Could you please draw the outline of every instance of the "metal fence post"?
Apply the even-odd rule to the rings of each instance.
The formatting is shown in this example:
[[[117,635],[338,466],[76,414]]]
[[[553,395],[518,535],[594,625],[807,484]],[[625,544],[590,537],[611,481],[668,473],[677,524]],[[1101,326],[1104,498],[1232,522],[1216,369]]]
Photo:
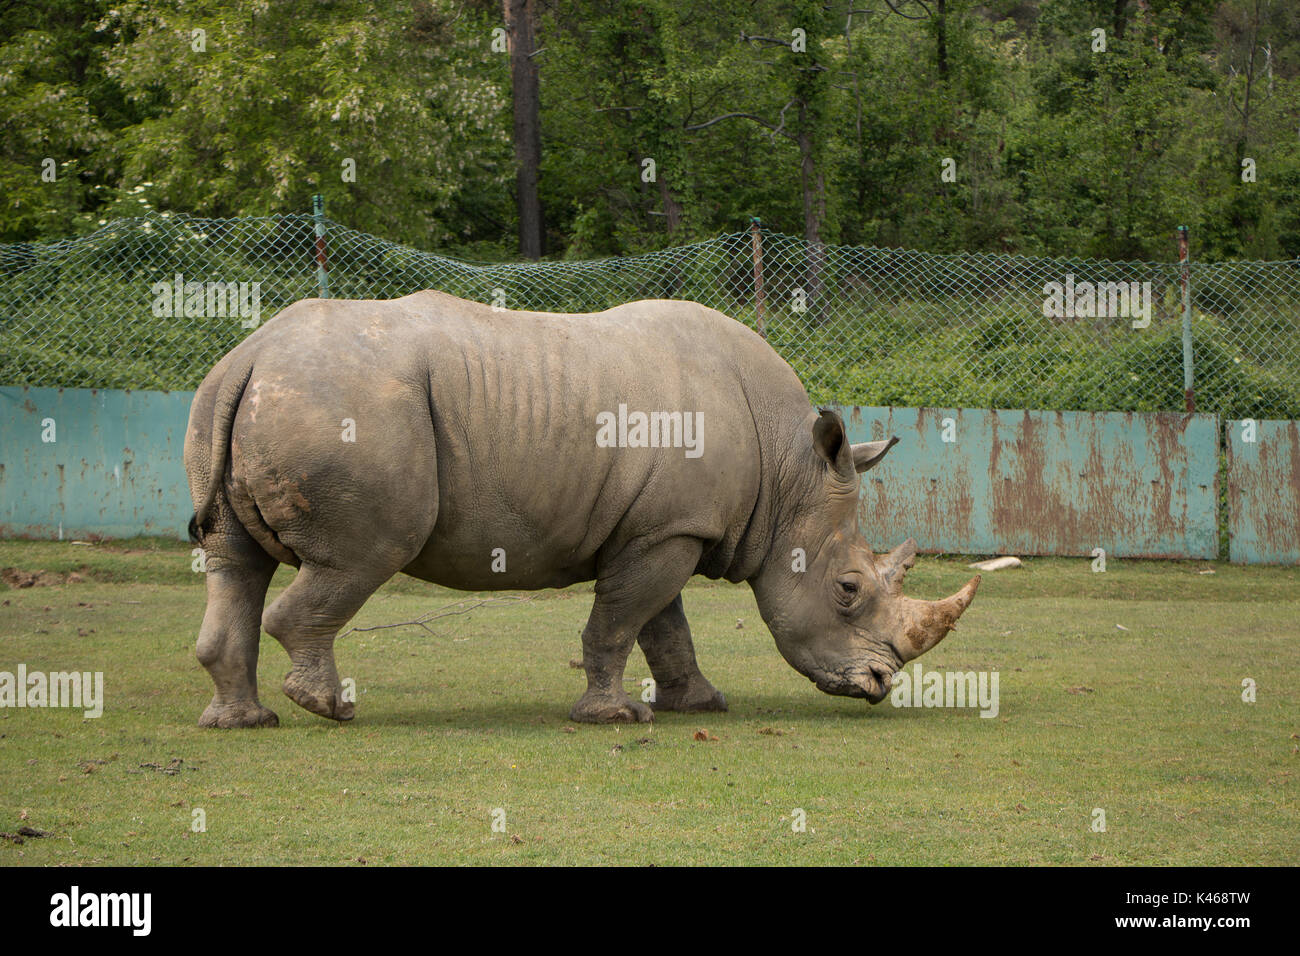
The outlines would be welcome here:
[[[313,217],[315,221],[315,255],[317,266],[317,274],[319,298],[329,298],[327,249],[326,245],[324,215],[324,196],[316,193],[313,197]]]
[[[1186,412],[1191,413],[1195,411],[1193,384],[1193,374],[1192,323],[1190,295],[1190,277],[1188,235],[1188,227],[1179,225],[1177,234],[1181,274],[1182,308],[1182,336],[1185,408]]]
[[[763,311],[764,306],[763,291],[761,228],[761,221],[759,217],[751,217],[751,237],[755,294],[756,331],[765,338]]]

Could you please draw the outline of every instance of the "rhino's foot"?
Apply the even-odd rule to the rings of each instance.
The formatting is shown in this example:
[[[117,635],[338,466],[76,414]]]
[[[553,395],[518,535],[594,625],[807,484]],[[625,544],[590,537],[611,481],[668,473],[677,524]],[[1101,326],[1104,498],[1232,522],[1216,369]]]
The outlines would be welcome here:
[[[318,673],[296,667],[286,675],[282,688],[288,697],[306,710],[317,715],[339,721],[352,720],[355,712],[354,703],[342,701],[342,689],[338,682],[326,680]]]
[[[619,697],[585,694],[571,709],[570,720],[588,723],[653,722],[653,711],[646,704],[633,700],[625,694]]]
[[[215,699],[205,710],[199,719],[199,727],[224,729],[239,728],[277,727],[279,723],[277,715],[256,700],[242,700],[224,703],[218,703]]]
[[[701,676],[697,676],[678,685],[669,685],[657,684],[655,690],[655,699],[651,706],[656,710],[684,712],[726,711],[728,707],[725,696]]]

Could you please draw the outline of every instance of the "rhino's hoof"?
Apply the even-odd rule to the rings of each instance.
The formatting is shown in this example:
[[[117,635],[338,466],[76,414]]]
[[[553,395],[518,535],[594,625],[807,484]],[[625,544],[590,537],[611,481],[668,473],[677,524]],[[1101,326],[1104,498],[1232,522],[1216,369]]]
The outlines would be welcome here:
[[[689,685],[681,691],[674,692],[672,688],[666,689],[661,686],[656,689],[656,698],[652,705],[655,710],[682,712],[715,712],[726,711],[728,707],[725,696],[706,681],[701,684]]]
[[[228,729],[235,728],[273,728],[279,725],[278,715],[254,700],[252,701],[238,701],[220,704],[215,701],[209,704],[199,719],[199,727]]]
[[[341,700],[341,687],[328,685],[318,681],[313,681],[297,670],[292,670],[286,675],[282,689],[289,698],[309,712],[338,721],[347,721],[353,719],[355,712],[354,703]]]
[[[652,709],[645,704],[626,697],[622,700],[606,698],[592,698],[584,696],[571,710],[570,719],[580,722],[591,723],[622,723],[651,722],[654,718]]]

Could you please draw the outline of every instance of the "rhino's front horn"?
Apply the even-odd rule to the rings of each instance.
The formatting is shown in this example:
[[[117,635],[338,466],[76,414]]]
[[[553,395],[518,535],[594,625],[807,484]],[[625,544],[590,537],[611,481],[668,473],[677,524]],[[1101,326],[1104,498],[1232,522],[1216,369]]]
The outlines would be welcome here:
[[[972,602],[981,579],[977,574],[958,592],[949,598],[938,601],[925,601],[903,598],[904,606],[902,610],[903,630],[894,648],[904,663],[914,659],[937,645],[956,624],[957,620]]]

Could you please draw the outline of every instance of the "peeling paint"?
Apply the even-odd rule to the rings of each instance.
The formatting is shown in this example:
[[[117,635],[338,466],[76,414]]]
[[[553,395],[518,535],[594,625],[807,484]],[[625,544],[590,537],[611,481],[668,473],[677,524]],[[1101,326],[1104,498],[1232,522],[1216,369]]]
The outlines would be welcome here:
[[[872,545],[883,550],[911,536],[929,553],[1089,555],[1099,546],[1115,557],[1217,557],[1217,417],[1210,415],[885,408],[865,407],[845,410],[851,441],[868,441],[874,434],[897,435],[902,439],[886,459],[866,476],[860,510],[861,527]],[[944,420],[951,419],[954,441],[943,442]]]
[[[1229,560],[1240,563],[1300,564],[1300,423],[1291,421],[1258,420],[1247,430],[1243,421],[1230,421],[1226,424],[1228,521],[1230,536]]]

